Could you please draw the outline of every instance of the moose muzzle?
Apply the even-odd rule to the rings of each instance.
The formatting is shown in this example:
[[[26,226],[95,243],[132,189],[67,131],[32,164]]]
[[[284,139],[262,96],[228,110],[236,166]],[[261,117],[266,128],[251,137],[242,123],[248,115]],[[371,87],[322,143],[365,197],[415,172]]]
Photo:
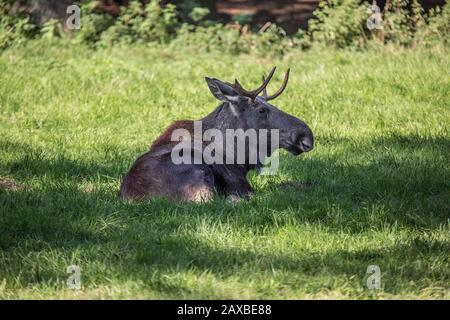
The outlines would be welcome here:
[[[307,125],[302,123],[302,125],[295,129],[291,131],[290,138],[286,142],[286,149],[294,155],[298,155],[302,153],[311,151],[314,147],[314,140],[313,135],[311,129]]]

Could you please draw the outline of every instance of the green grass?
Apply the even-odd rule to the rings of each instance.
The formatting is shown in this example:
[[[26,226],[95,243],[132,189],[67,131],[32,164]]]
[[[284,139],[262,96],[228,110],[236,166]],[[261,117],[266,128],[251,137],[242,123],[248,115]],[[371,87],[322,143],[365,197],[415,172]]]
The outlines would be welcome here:
[[[450,135],[450,56],[447,49],[434,49],[413,51],[377,50],[365,52],[314,50],[306,53],[297,52],[275,59],[188,52],[138,48],[90,51],[83,47],[31,44],[26,47],[4,51],[0,58],[0,298],[405,298],[450,298],[450,222]],[[237,77],[248,86],[257,84],[274,64],[280,69],[270,87],[272,93],[281,82],[284,70],[292,66],[290,85],[276,103],[279,107],[305,120],[316,134],[316,149],[312,152],[296,158],[282,151],[278,176],[249,176],[256,192],[251,201],[231,204],[220,198],[205,204],[185,204],[158,200],[136,204],[124,203],[117,198],[120,180],[137,156],[145,152],[161,130],[176,119],[197,119],[213,110],[217,103],[209,92],[203,78],[207,75],[230,81]],[[72,264],[82,267],[82,287],[80,291],[66,289],[66,267]],[[369,265],[379,265],[382,275],[380,291],[366,289],[366,270]],[[282,189],[276,185],[287,181],[309,182],[312,187],[301,189]]]

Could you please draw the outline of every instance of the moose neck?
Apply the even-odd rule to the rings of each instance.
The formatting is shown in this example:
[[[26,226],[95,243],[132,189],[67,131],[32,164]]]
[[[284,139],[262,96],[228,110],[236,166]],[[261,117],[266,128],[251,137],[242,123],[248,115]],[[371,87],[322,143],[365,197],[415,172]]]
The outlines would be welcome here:
[[[245,121],[241,119],[232,113],[229,108],[230,108],[229,103],[225,102],[218,106],[215,110],[200,120],[202,123],[202,127],[203,131],[210,129],[216,129],[220,131],[223,135],[225,142],[226,132],[227,129],[242,129],[245,131],[247,126]],[[245,164],[238,164],[237,160],[237,156],[235,153],[235,164],[227,164],[227,166],[230,166],[241,172],[245,175],[251,170],[260,168],[263,164],[252,164],[248,163],[248,158],[246,154],[246,159],[247,159]]]
[[[220,104],[216,109],[205,117],[201,119],[203,128],[203,130],[214,129],[219,129],[224,135],[226,129],[234,129],[243,128],[245,131],[245,122],[237,117],[226,109],[230,107],[228,102],[223,102],[225,103]]]

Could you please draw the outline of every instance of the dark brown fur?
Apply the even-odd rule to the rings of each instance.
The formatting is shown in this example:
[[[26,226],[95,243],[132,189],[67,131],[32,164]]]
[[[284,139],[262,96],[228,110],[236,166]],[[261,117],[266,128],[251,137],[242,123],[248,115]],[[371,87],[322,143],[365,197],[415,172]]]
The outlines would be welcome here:
[[[190,120],[180,120],[175,122],[164,130],[164,131],[152,144],[149,151],[137,159],[127,175],[123,180],[120,191],[121,196],[126,199],[139,200],[154,196],[162,196],[168,198],[174,198],[178,200],[194,201],[196,202],[206,200],[213,196],[213,175],[207,166],[198,166],[196,170],[192,170],[192,166],[188,165],[179,165],[175,168],[170,159],[170,152],[173,146],[180,141],[171,141],[172,132],[177,129],[187,129],[193,138],[194,134],[194,121]],[[178,180],[184,175],[187,177],[186,182],[181,185]]]
[[[154,141],[150,147],[150,151],[154,151],[157,148],[162,146],[167,145],[175,144],[176,142],[171,141],[171,136],[174,130],[179,129],[185,129],[189,131],[192,137],[194,134],[194,121],[192,120],[178,120],[164,130],[164,132]]]

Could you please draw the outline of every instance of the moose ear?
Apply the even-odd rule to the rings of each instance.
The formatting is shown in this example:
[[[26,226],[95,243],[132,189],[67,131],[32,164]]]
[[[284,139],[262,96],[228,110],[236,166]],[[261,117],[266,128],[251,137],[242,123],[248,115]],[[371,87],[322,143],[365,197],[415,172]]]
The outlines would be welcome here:
[[[226,102],[236,102],[239,96],[239,94],[229,85],[219,80],[218,79],[205,77],[205,79],[211,92],[216,99]]]

